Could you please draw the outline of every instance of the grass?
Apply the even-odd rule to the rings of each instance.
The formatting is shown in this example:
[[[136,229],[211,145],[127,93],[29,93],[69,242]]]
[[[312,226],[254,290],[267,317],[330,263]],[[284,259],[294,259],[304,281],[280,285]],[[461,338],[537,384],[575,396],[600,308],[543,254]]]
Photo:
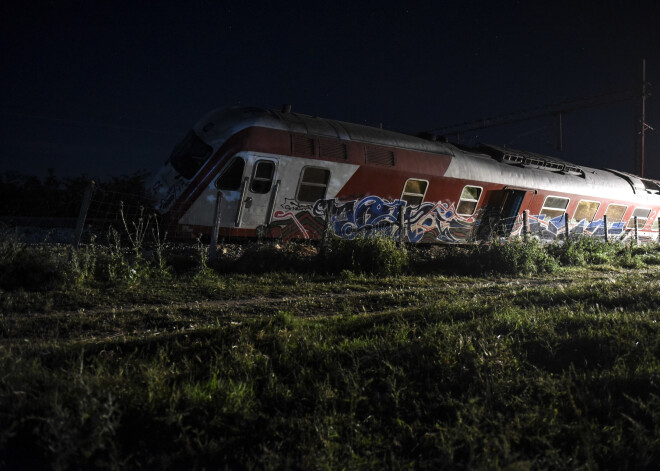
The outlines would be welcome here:
[[[595,469],[653,469],[660,458],[660,286],[656,248],[617,247],[605,263],[565,250],[563,257],[534,245],[521,248],[529,257],[498,247],[409,250],[406,263],[376,264],[373,272],[336,264],[330,270],[271,272],[263,264],[251,271],[246,259],[219,272],[198,266],[193,252],[189,269],[158,271],[143,259],[139,276],[97,277],[89,259],[104,260],[100,252],[73,268],[52,250],[40,254],[62,270],[40,292],[30,286],[5,285],[0,292],[0,468],[47,469]],[[520,262],[521,271],[495,270],[496,263],[474,259],[474,253]],[[135,268],[129,255],[104,254]],[[297,268],[300,256],[289,250],[285,257]],[[250,248],[248,257],[256,260],[260,249]],[[380,269],[395,266],[393,275]],[[271,260],[278,255],[268,246]]]

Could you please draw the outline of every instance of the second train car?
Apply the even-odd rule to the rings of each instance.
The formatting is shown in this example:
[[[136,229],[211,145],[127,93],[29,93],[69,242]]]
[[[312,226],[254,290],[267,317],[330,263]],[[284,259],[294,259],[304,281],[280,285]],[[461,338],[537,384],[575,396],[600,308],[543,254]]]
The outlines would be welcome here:
[[[201,119],[176,148],[150,185],[157,211],[167,216],[177,233],[194,236],[210,233],[214,222],[216,199],[221,194],[219,234],[225,237],[261,237],[288,240],[321,238],[328,223],[337,235],[348,238],[381,230],[413,243],[463,243],[491,237],[494,231],[504,238],[522,233],[524,212],[530,235],[549,241],[564,236],[565,232],[603,237],[605,219],[610,237],[624,239],[636,236],[645,241],[658,239],[658,213],[660,209],[660,182],[611,169],[588,168],[543,155],[489,145],[471,149],[378,128],[282,111],[250,107],[233,107],[213,111]]]

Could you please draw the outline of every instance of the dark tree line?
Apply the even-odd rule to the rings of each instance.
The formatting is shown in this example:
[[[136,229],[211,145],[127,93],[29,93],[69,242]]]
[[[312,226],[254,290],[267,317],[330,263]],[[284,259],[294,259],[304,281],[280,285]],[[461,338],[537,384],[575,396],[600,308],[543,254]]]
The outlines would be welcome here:
[[[86,176],[67,178],[58,177],[53,170],[49,169],[47,177],[43,178],[11,172],[0,174],[0,217],[5,218],[20,217],[43,218],[71,218],[77,216],[84,196],[85,190],[90,185],[91,178]],[[120,200],[128,206],[144,206],[148,204],[148,200],[145,190],[145,183],[149,174],[143,170],[130,175],[113,176],[103,181],[95,180],[95,190],[93,196],[93,200],[109,199]]]

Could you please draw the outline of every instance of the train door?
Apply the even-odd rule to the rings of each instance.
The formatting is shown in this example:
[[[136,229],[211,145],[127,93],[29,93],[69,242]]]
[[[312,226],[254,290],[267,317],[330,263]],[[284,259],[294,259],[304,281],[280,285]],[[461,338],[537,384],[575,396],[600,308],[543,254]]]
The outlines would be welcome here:
[[[505,196],[500,214],[500,230],[502,236],[507,237],[511,234],[518,215],[520,214],[525,197],[528,193],[528,190],[510,189],[505,189]]]
[[[279,187],[279,181],[276,180],[278,160],[265,157],[239,154],[233,157],[223,169],[215,183],[215,188],[222,191],[222,197],[220,211],[220,226],[231,228],[254,228],[268,225],[272,216],[273,206]]]
[[[235,155],[223,169],[215,182],[215,188],[222,191],[222,196],[220,210],[220,227],[235,227],[240,204],[242,200],[242,189],[244,177],[246,169],[246,156]],[[214,224],[210,220],[209,225]]]
[[[241,196],[238,204],[235,227],[248,228],[255,228],[267,226],[270,222],[275,201],[279,188],[279,182],[277,178],[278,163],[276,159],[258,156],[250,156],[246,164],[241,185]]]

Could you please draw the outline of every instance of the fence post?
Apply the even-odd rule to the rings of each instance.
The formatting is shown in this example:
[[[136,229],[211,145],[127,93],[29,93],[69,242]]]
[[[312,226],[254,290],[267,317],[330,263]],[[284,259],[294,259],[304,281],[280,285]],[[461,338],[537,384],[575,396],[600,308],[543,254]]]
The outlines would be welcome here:
[[[564,217],[565,235],[565,241],[568,242],[570,233],[569,228],[569,221],[568,214],[565,214]]]
[[[405,220],[405,215],[406,203],[399,205],[398,221],[399,229],[399,245],[402,246],[404,245],[407,234],[406,235]]]
[[[91,197],[95,186],[95,182],[91,179],[90,181],[85,189],[83,200],[79,213],[72,241],[72,245],[74,249],[77,249],[80,243],[85,222],[91,201]]]
[[[608,228],[607,217],[605,214],[603,217],[604,232],[605,242],[607,243],[609,242],[608,237]]]
[[[638,223],[638,216],[634,216],[634,230],[635,244],[639,244],[639,240]]]
[[[209,258],[211,260],[215,260],[217,256],[217,247],[218,233],[220,225],[222,193],[222,190],[217,192],[215,207],[214,217],[210,243]]]
[[[326,209],[325,220],[325,224],[323,236],[321,244],[321,253],[325,254],[330,236],[331,232],[331,228],[332,216],[334,212],[334,205],[335,199],[330,199],[332,200],[327,200]]]
[[[523,213],[523,235],[525,240],[527,240],[529,236],[530,232],[529,221],[529,210],[524,210]]]

